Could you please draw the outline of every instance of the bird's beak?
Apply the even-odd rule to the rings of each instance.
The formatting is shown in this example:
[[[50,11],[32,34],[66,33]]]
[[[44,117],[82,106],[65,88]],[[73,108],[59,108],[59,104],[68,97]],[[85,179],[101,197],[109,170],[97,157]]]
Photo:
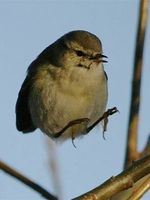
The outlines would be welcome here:
[[[91,57],[91,58],[89,59],[94,60],[99,63],[101,62],[105,63],[109,62],[103,58],[108,58],[108,57],[102,54],[99,53],[97,54],[96,55]]]
[[[100,60],[100,62],[107,63],[108,61],[102,58],[106,58],[107,60],[108,57],[102,54],[100,54],[100,58],[99,56]]]
[[[103,58],[108,58],[108,57],[102,54],[99,55]]]

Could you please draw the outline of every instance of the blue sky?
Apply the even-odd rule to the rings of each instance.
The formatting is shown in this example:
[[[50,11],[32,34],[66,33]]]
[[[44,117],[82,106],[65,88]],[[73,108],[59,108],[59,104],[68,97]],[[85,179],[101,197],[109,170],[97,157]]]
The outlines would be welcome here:
[[[125,150],[128,115],[130,99],[130,89],[132,78],[133,61],[134,57],[135,39],[137,27],[139,0],[77,0],[63,1],[59,0],[53,1],[49,0],[22,0],[18,1],[8,0],[4,1],[0,0],[0,25],[1,29],[0,46],[0,53],[1,57],[0,62],[1,76],[0,80],[1,102],[1,123],[0,130],[1,134],[0,147],[0,158],[53,193],[60,192],[62,199],[68,200],[81,194],[97,186],[110,177],[121,172],[123,165]],[[120,112],[110,118],[105,141],[102,137],[102,130],[96,128],[83,138],[75,141],[77,148],[75,149],[70,140],[62,144],[54,144],[38,130],[33,133],[24,135],[16,130],[15,123],[15,105],[18,93],[26,74],[26,70],[29,65],[43,49],[67,32],[75,29],[81,29],[89,31],[97,35],[102,40],[104,54],[108,56],[109,60],[108,64],[105,64],[105,71],[107,72],[109,81],[109,93],[108,108],[117,106]],[[143,148],[147,138],[150,128],[148,121],[150,110],[149,104],[150,100],[150,94],[147,89],[150,85],[149,72],[149,65],[150,45],[149,46],[150,31],[149,22],[146,36],[144,54],[144,67],[142,83],[142,94],[140,114],[139,139],[139,151]],[[0,172],[0,199],[5,200],[41,200],[42,198],[38,194],[14,179]],[[142,200],[148,199],[149,193]]]

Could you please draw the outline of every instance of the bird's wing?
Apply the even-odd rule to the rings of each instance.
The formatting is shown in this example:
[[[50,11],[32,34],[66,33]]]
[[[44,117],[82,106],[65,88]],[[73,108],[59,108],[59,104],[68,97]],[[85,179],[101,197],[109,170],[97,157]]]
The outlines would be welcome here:
[[[22,133],[26,133],[34,131],[36,128],[33,124],[30,113],[29,108],[28,102],[30,86],[31,84],[31,79],[28,74],[24,81],[19,92],[18,97],[16,104],[16,126],[18,130],[24,132]]]
[[[31,117],[30,113],[28,100],[29,96],[30,89],[32,84],[32,78],[36,72],[36,69],[37,71],[39,65],[41,66],[50,62],[50,59],[52,64],[53,60],[53,55],[51,49],[52,49],[52,45],[50,46],[49,46],[33,61],[28,68],[27,73],[28,71],[28,74],[23,83],[19,92],[17,101],[16,106],[16,126],[18,130],[24,132],[22,133],[26,133],[34,131],[36,128],[33,123]]]

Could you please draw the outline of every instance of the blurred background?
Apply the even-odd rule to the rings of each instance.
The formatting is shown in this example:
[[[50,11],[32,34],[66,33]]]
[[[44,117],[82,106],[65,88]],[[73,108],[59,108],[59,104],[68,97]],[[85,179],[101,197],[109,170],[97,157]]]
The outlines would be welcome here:
[[[0,142],[0,159],[1,159],[54,194],[59,193],[61,199],[68,200],[82,194],[99,185],[107,179],[118,174],[122,171],[124,159],[130,99],[130,91],[132,75],[139,5],[139,0],[65,0],[5,0],[0,0],[0,85],[0,116],[1,121],[0,130],[1,137]],[[95,34],[102,40],[104,54],[108,56],[109,63],[104,65],[108,76],[109,92],[108,108],[116,106],[120,112],[110,117],[105,141],[102,136],[102,129],[95,128],[87,135],[80,139],[75,139],[75,144],[78,148],[74,148],[70,139],[62,144],[55,144],[38,130],[30,134],[23,135],[16,130],[15,123],[15,105],[18,93],[26,74],[26,70],[29,65],[43,49],[67,32],[79,29],[86,30]],[[150,82],[149,74],[150,36],[150,17],[149,15],[144,52],[144,67],[142,83],[142,96],[140,114],[139,141],[138,147],[141,151],[146,142],[150,128],[149,119],[150,108],[149,104],[150,100],[150,94],[149,90]],[[0,200],[40,200],[44,199],[40,195],[18,181],[0,171]],[[150,196],[148,192],[143,198],[143,200],[148,200]]]

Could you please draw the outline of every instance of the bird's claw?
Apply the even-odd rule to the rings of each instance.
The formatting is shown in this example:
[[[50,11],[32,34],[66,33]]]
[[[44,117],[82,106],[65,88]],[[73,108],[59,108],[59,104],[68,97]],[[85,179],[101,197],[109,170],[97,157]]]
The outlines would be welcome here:
[[[103,132],[103,137],[105,141],[106,137],[105,139],[105,133],[107,129],[108,122],[108,118],[109,116],[115,114],[113,113],[119,112],[117,108],[118,107],[114,107],[110,109],[109,109],[104,113],[102,117],[104,121]]]

